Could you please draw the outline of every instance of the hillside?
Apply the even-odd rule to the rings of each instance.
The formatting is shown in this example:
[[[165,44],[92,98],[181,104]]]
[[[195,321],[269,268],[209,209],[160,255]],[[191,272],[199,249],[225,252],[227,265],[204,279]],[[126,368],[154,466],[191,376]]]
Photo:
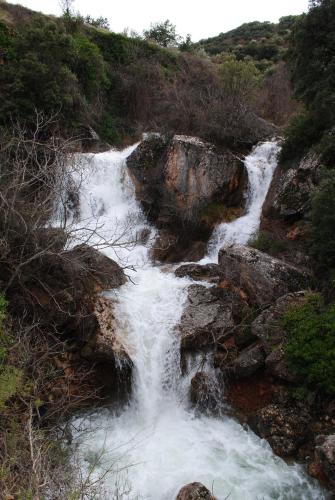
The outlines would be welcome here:
[[[255,61],[258,68],[264,70],[283,59],[284,56],[287,51],[290,35],[294,24],[299,16],[287,16],[280,19],[278,24],[267,22],[260,22],[256,21],[244,24],[235,29],[225,33],[220,33],[218,36],[202,40],[196,44],[197,47],[202,48],[211,56],[215,56],[224,53],[235,55],[238,60],[243,60],[249,58]]]
[[[55,18],[36,13],[19,6],[2,3],[0,14],[0,30],[2,71],[0,77],[0,126],[7,127],[14,117],[32,124],[37,110],[48,116],[57,116],[57,125],[65,136],[92,137],[92,127],[103,140],[111,144],[124,144],[137,138],[144,131],[152,131],[198,135],[217,144],[235,146],[242,144],[252,145],[271,131],[263,121],[258,119],[256,92],[258,88],[258,74],[254,65],[237,61],[215,64],[206,57],[180,51],[175,48],[164,48],[155,43],[139,38],[132,38],[88,24],[82,16],[74,15]],[[238,87],[230,84],[233,78],[238,78],[242,84]]]

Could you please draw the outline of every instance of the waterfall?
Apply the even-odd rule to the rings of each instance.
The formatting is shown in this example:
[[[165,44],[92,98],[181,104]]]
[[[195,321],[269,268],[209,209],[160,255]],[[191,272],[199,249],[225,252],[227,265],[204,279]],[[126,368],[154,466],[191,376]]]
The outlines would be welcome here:
[[[269,445],[230,417],[217,418],[197,415],[188,403],[188,388],[183,379],[179,366],[179,343],[173,329],[180,319],[187,296],[188,279],[179,279],[165,268],[153,266],[148,257],[151,242],[127,245],[127,237],[134,241],[134,235],[145,228],[154,236],[154,230],[145,220],[134,196],[134,191],[127,173],[125,159],[133,149],[129,148],[121,152],[113,151],[93,156],[89,166],[89,174],[83,184],[81,195],[81,218],[98,215],[106,238],[115,238],[122,243],[116,250],[104,250],[113,258],[136,267],[136,272],[129,269],[131,280],[116,292],[116,308],[115,313],[120,334],[126,338],[134,365],[133,396],[127,406],[119,410],[105,409],[76,420],[75,427],[91,425],[92,432],[79,439],[79,453],[85,470],[97,458],[96,477],[108,470],[106,477],[104,499],[122,498],[126,499],[173,500],[181,487],[189,482],[200,481],[213,491],[218,500],[228,497],[232,500],[267,499],[285,500],[326,498],[322,492],[297,464],[289,465],[274,455]],[[250,183],[246,214],[235,222],[219,226],[210,243],[208,260],[216,259],[218,247],[226,242],[245,242],[258,227],[262,205],[276,165],[277,143],[269,142],[258,146],[246,160]]]
[[[245,164],[248,174],[248,189],[246,209],[246,214],[230,223],[222,223],[215,229],[208,245],[208,254],[204,261],[210,262],[216,261],[219,250],[222,246],[236,243],[239,244],[247,244],[248,240],[256,233],[259,227],[262,209],[277,163],[277,157],[280,147],[278,141],[269,141],[256,146],[250,155],[246,157]]]

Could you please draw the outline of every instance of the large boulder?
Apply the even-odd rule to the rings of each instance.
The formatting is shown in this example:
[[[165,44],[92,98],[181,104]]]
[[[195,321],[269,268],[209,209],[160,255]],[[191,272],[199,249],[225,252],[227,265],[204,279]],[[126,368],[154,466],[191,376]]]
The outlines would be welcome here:
[[[242,351],[236,359],[231,363],[223,370],[225,374],[236,379],[244,378],[249,377],[257,372],[261,368],[264,366],[265,359],[265,355],[263,350],[261,346],[257,345],[256,346],[252,346]]]
[[[182,350],[190,351],[200,350],[223,340],[235,324],[234,319],[237,310],[241,305],[235,295],[228,290],[221,290],[215,286],[210,288],[200,285],[190,285],[188,292],[188,303],[181,318],[178,328],[181,335],[181,346]]]
[[[175,275],[180,278],[189,277],[196,281],[203,281],[218,282],[220,275],[220,267],[216,264],[209,264],[204,265],[196,264],[184,264],[179,267],[175,270]]]
[[[177,495],[176,500],[215,500],[215,498],[207,488],[203,484],[196,482],[187,485],[183,487]]]
[[[316,443],[315,454],[317,459],[321,466],[321,469],[328,479],[333,488],[335,488],[335,435],[330,435],[326,436],[318,436],[316,439]]]
[[[314,153],[310,151],[300,162],[297,168],[290,167],[279,165],[274,174],[263,208],[263,217],[273,219],[279,218],[289,220],[296,220],[301,218],[309,211],[310,207],[311,194],[316,188],[320,181],[320,161],[318,156]]]
[[[247,172],[243,162],[228,149],[218,149],[214,145],[204,142],[198,138],[181,135],[169,136],[151,135],[139,145],[137,149],[127,159],[128,170],[134,183],[137,198],[141,203],[150,221],[156,224],[159,229],[167,230],[173,234],[182,237],[178,239],[178,245],[188,251],[188,243],[207,240],[215,224],[239,215],[245,204],[245,198],[244,194],[247,184]],[[170,248],[175,252],[173,244]]]
[[[251,417],[248,422],[251,428],[261,437],[267,440],[276,454],[282,457],[286,457],[294,455],[300,446],[306,439],[309,431],[308,427],[310,423],[311,419],[307,411],[302,410],[292,405],[270,404],[257,412],[257,414]]]
[[[216,377],[213,373],[209,373],[205,371],[198,371],[191,381],[190,398],[193,405],[199,410],[205,412],[215,412],[221,408],[223,399],[223,387],[216,378]]]
[[[307,288],[308,284],[310,280],[310,276],[308,272],[247,246],[237,245],[225,248],[222,248],[219,253],[219,263],[224,280],[231,284],[233,287],[241,289],[246,295],[250,303],[259,306],[263,306],[269,304],[278,298],[290,292],[298,291]]]
[[[267,356],[265,362],[268,372],[277,378],[289,382],[294,382],[296,378],[290,369],[285,359],[284,348],[287,338],[286,333],[282,324],[282,318],[290,309],[301,306],[308,300],[308,292],[302,290],[301,292],[291,293],[279,298],[274,304],[260,314],[253,322],[251,326],[251,332],[260,342]]]
[[[122,338],[116,327],[116,322],[114,314],[114,309],[112,300],[102,296],[98,296],[95,301],[94,308],[91,318],[91,323],[92,327],[85,329],[83,333],[85,344],[81,353],[84,358],[99,362],[113,363],[118,370],[127,370],[133,365],[129,355],[129,347],[127,346],[126,339]]]

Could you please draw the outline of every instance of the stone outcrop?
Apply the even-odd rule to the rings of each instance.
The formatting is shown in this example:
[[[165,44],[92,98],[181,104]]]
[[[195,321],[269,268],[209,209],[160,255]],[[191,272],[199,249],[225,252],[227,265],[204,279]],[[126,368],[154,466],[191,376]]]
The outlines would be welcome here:
[[[307,213],[310,208],[310,195],[316,188],[320,181],[320,162],[318,157],[315,153],[311,152],[302,159],[297,168],[288,168],[287,166],[279,165],[274,174],[263,208],[263,217],[272,219],[279,218],[289,220],[296,220],[301,218]]]
[[[301,410],[293,406],[285,406],[277,404],[271,404],[258,411],[256,415],[249,419],[249,425],[259,436],[267,440],[276,454],[282,457],[292,456],[307,437],[309,424],[311,419],[307,412]]]
[[[265,358],[265,354],[261,346],[257,345],[256,346],[252,346],[242,351],[237,358],[224,369],[224,373],[229,376],[233,377],[234,379],[238,379],[248,377],[255,373],[264,366]]]
[[[220,149],[195,137],[176,135],[172,137],[153,135],[143,141],[127,160],[128,169],[134,183],[137,198],[141,203],[150,221],[154,223],[159,229],[163,229],[176,236],[182,236],[175,244],[187,252],[189,244],[195,241],[206,241],[215,224],[222,221],[231,216],[228,209],[244,207],[245,201],[244,193],[247,183],[247,173],[243,161],[227,149]],[[171,245],[172,252],[175,246]],[[173,261],[178,261],[177,256]]]
[[[234,315],[240,304],[234,294],[227,290],[221,290],[215,287],[209,288],[199,285],[190,285],[188,293],[188,303],[185,309],[178,327],[181,337],[181,346],[182,350],[198,350],[210,346],[223,339],[225,335],[234,325]]]
[[[284,348],[287,338],[281,321],[285,313],[291,309],[305,304],[308,298],[308,292],[302,291],[301,292],[291,293],[280,298],[270,307],[261,313],[253,322],[251,326],[251,331],[254,336],[258,338],[267,356],[265,362],[268,372],[277,378],[289,382],[295,382],[295,377],[287,365],[284,354]]]
[[[222,400],[224,400],[222,386],[217,380],[215,375],[204,371],[198,371],[191,381],[190,398],[193,405],[199,410],[203,412],[215,412],[220,409]]]
[[[88,359],[98,362],[102,362],[113,363],[120,371],[129,369],[132,365],[125,339],[121,338],[121,335],[117,332],[115,319],[113,311],[113,304],[112,300],[102,296],[98,296],[95,301],[93,313],[91,314],[92,327],[90,331],[86,330],[84,340],[88,340],[82,350],[82,356]]]
[[[331,486],[335,489],[335,435],[321,436],[316,437],[316,445],[315,452],[316,458],[320,465],[322,471],[330,482]]]
[[[305,289],[308,285],[310,278],[308,272],[252,248],[239,245],[221,249],[219,255],[219,263],[221,270],[223,279],[236,288],[240,288],[245,294],[251,304],[262,306],[269,304],[278,298],[288,293]]]
[[[198,265],[200,264],[184,264],[176,269],[175,274],[177,277],[181,278],[185,277],[189,277],[196,281],[218,282],[220,274],[220,267],[216,264]]]
[[[202,484],[197,482],[193,482],[183,487],[177,495],[176,500],[216,500],[209,490]]]

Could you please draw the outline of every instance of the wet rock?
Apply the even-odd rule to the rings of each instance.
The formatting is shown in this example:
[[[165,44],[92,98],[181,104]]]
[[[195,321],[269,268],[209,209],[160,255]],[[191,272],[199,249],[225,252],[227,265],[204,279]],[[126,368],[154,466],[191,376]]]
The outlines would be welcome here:
[[[236,288],[240,288],[246,295],[250,303],[260,306],[266,305],[287,293],[305,289],[309,283],[310,277],[308,272],[247,246],[235,245],[230,247],[221,249],[219,253],[219,263],[223,277],[226,281],[230,283]]]
[[[93,288],[97,292],[110,289],[117,288],[126,283],[127,279],[122,268],[114,261],[92,247],[84,244],[76,246],[73,250],[68,251],[65,256],[65,262],[63,268],[64,272],[68,273],[72,272],[72,280],[77,287],[80,282],[86,288]]]
[[[257,345],[249,348],[241,352],[239,356],[229,365],[227,367],[225,371],[226,374],[235,379],[243,378],[251,376],[264,366],[265,356],[264,352],[261,346]]]
[[[281,345],[280,347],[276,348],[272,353],[267,356],[265,361],[265,365],[267,369],[267,372],[276,378],[283,381],[293,383],[297,381],[297,377],[290,369],[286,361],[285,356],[284,349]]]
[[[199,371],[191,380],[191,386],[190,395],[191,401],[194,405],[198,409],[205,412],[210,411],[212,412],[218,409],[220,405],[220,401],[222,397],[221,388],[215,376],[203,371]]]
[[[248,422],[251,428],[261,437],[267,440],[276,454],[282,457],[286,457],[294,455],[297,451],[299,447],[305,440],[308,434],[308,426],[311,419],[307,411],[302,410],[292,405],[284,406],[277,404],[271,404],[258,411],[256,415],[250,418]]]
[[[226,212],[230,208],[240,208],[245,206],[244,192],[247,184],[247,173],[243,162],[227,149],[220,149],[195,137],[177,135],[173,136],[151,136],[142,142],[127,160],[128,168],[134,183],[137,198],[141,203],[150,221],[158,227],[178,236],[178,248],[184,251],[189,260],[198,260],[204,255],[204,249],[200,252],[198,248],[194,256],[190,252],[191,242],[206,242],[215,224],[223,220]]]
[[[319,464],[320,462],[321,469],[326,476],[330,482],[333,488],[335,488],[335,435],[329,435],[327,436],[318,436],[316,439],[316,443],[315,454]]]
[[[243,193],[247,177],[243,162],[239,159],[229,150],[218,150],[212,145],[198,138],[181,135],[176,135],[171,138],[159,136],[150,137],[142,142],[127,160],[127,164],[135,183],[137,195],[146,207],[151,206],[162,210],[167,203],[171,209],[176,211],[181,219],[187,221],[198,209],[214,199],[224,201],[229,205],[238,205],[244,203]]]
[[[209,490],[202,484],[197,482],[193,482],[183,487],[177,495],[176,500],[216,500]]]
[[[281,321],[284,315],[292,308],[301,306],[306,303],[308,296],[308,292],[304,291],[287,294],[277,300],[274,305],[263,311],[253,322],[251,328],[252,334],[260,340],[267,354],[271,354],[275,348],[283,344],[286,340],[286,334],[283,328]]]
[[[116,329],[116,323],[113,310],[113,302],[109,299],[105,297],[97,297],[94,306],[94,310],[91,316],[92,322],[94,326],[91,330],[86,343],[82,350],[82,356],[88,359],[98,362],[102,362],[113,363],[118,370],[129,369],[132,365],[125,339],[123,339]]]
[[[225,333],[234,325],[234,308],[236,304],[236,297],[227,291],[226,294],[226,300],[216,293],[215,287],[209,288],[199,285],[190,285],[188,293],[188,304],[182,316],[178,329],[181,335],[181,346],[182,350],[198,350],[211,345],[223,338]]]
[[[210,281],[218,281],[220,273],[220,267],[216,264],[198,265],[200,264],[186,264],[176,268],[175,275],[180,278],[189,277],[197,281],[203,280]]]
[[[202,241],[196,241],[177,235],[170,231],[164,229],[160,231],[156,238],[150,251],[150,255],[153,260],[156,261],[168,263],[176,263],[183,260],[190,261],[197,261],[204,257],[206,250],[206,244]]]
[[[106,142],[101,140],[100,136],[98,134],[92,127],[88,126],[83,131],[82,135],[81,146],[82,152],[97,153],[108,151],[113,147]]]
[[[296,376],[289,367],[285,359],[284,348],[287,338],[282,325],[282,319],[285,313],[292,308],[305,304],[308,297],[308,292],[302,290],[301,292],[291,293],[279,298],[274,305],[262,312],[253,322],[251,328],[252,334],[259,339],[267,355],[265,362],[268,373],[281,380],[292,383],[296,381]]]
[[[321,166],[319,158],[315,153],[308,153],[301,161],[297,168],[289,168],[279,165],[274,174],[263,208],[263,216],[270,219],[276,218],[280,218],[288,220],[296,220],[302,218],[310,209],[311,194],[316,188],[320,182]]]

